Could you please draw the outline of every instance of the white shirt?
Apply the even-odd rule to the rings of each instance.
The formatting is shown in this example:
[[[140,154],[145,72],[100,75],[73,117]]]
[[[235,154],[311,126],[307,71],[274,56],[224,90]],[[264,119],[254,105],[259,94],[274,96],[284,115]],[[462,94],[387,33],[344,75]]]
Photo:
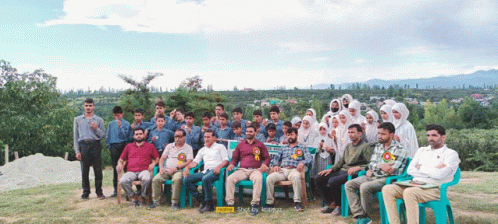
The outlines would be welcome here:
[[[201,148],[193,161],[194,162],[198,164],[203,161],[204,163],[204,168],[203,173],[208,170],[213,170],[220,164],[224,161],[228,161],[228,153],[226,148],[224,145],[216,143],[212,143],[214,144],[210,147],[204,146],[205,147]]]
[[[433,184],[440,185],[444,183],[451,182],[458,168],[460,161],[459,157],[457,152],[449,148],[445,145],[438,149],[433,150],[430,146],[420,148],[416,153],[408,168],[407,173],[412,176],[414,181],[421,181],[429,184]],[[441,169],[435,167],[441,164],[447,165]],[[417,164],[421,164],[420,169],[415,168]]]
[[[416,133],[414,128],[412,124],[408,121],[404,121],[400,126],[396,128],[395,133],[400,139],[400,143],[408,152],[408,157],[412,157],[413,158],[419,147]]]

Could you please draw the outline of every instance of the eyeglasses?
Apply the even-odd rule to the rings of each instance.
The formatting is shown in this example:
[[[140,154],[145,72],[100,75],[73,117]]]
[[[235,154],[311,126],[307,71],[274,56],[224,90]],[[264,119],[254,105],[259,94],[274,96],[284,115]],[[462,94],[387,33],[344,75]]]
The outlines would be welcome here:
[[[183,135],[179,136],[180,135],[175,135],[174,138],[180,138],[185,137]]]

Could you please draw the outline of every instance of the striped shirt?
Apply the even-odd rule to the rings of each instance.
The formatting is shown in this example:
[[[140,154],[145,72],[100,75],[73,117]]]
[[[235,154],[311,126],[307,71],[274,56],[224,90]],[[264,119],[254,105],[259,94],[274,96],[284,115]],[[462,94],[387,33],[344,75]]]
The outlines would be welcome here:
[[[368,167],[369,170],[372,170],[374,177],[379,178],[383,178],[389,176],[386,172],[379,168],[381,164],[386,164],[393,163],[394,173],[391,175],[398,175],[402,174],[407,162],[407,150],[398,142],[393,139],[388,149],[384,149],[384,144],[380,143],[376,144],[371,158]]]

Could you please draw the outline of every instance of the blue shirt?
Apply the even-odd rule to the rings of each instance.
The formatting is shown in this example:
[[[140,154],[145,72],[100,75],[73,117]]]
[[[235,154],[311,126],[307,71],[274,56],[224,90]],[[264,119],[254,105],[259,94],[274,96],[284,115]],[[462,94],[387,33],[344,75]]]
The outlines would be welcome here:
[[[175,131],[179,129],[184,125],[187,126],[186,121],[184,120],[181,122],[174,122],[174,130],[171,131]]]
[[[121,120],[122,122],[121,127],[118,127],[117,121],[115,120],[111,121],[108,125],[106,143],[107,147],[109,148],[111,143],[112,144],[119,143],[123,143],[128,141],[129,134],[129,130],[131,130],[130,123],[123,119]]]
[[[165,128],[170,130],[174,132],[176,130],[175,128],[176,126],[174,120],[169,117],[170,116],[165,116]],[[151,125],[148,129],[149,131],[157,128],[156,119],[154,116],[150,121]]]
[[[223,129],[219,128],[215,130],[215,136],[219,139],[231,140],[232,138],[233,132],[231,128],[227,126]],[[227,147],[228,143],[225,141],[221,141],[224,146]]]
[[[262,134],[266,139],[267,133],[267,131],[265,126],[261,123],[260,125],[260,129],[259,133]]]
[[[247,120],[243,119],[242,118],[240,122],[241,124],[242,130],[242,134],[245,134],[245,132]]]
[[[312,157],[308,149],[305,145],[299,144],[293,147],[291,147],[287,144],[283,145],[276,155],[275,155],[271,161],[271,164],[274,166],[280,164],[279,166],[282,167],[286,167],[290,166],[291,167],[296,168],[299,163],[302,162],[308,167],[311,165],[312,161]],[[301,154],[297,155],[297,153],[299,150]]]
[[[260,133],[256,135],[256,139],[259,141],[264,143],[266,139],[264,135]]]
[[[270,144],[272,142],[276,142],[277,144],[280,143],[280,138],[275,135],[273,138],[270,138],[269,135],[265,142],[269,141],[267,140],[270,139]]]
[[[185,129],[184,129],[186,132],[187,133],[186,138],[186,143],[191,146],[194,151],[196,151],[200,149],[202,147],[203,143],[203,134],[200,127],[193,125],[191,129],[190,133]]]
[[[241,133],[240,135],[235,135],[235,133],[233,133],[232,136],[231,140],[235,140],[239,141],[240,139],[240,138],[244,139],[247,137],[245,135]]]
[[[152,126],[152,123],[148,122],[141,121],[143,122],[139,123],[134,122],[135,124],[135,128],[143,128],[144,130],[144,131],[149,129],[150,126]],[[131,124],[129,127],[129,135],[128,139],[131,143],[132,142],[134,141],[133,136],[134,135],[133,131],[135,131],[131,128]]]
[[[283,123],[285,122],[279,119],[277,123],[274,123],[273,120],[270,120],[268,123],[268,124],[273,123],[276,125],[276,137],[280,137],[283,136]]]
[[[147,140],[147,142],[154,144],[154,145],[158,151],[158,152],[162,152],[164,150],[166,142],[167,143],[172,143],[174,139],[174,132],[168,129],[164,128],[160,131],[156,129],[150,131]],[[158,136],[154,143],[153,141],[152,143],[152,137],[154,136]]]

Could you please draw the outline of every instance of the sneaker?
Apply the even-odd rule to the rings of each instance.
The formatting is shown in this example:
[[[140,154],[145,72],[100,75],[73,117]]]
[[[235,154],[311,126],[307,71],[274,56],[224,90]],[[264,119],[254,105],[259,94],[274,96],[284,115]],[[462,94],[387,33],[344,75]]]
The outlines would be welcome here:
[[[146,209],[150,210],[160,206],[160,203],[159,202],[155,202],[155,201]]]
[[[358,219],[356,223],[357,224],[371,224],[372,222],[370,218],[360,218],[362,219]]]
[[[112,197],[110,198],[114,197],[117,197],[117,192],[115,192],[108,197]]]
[[[262,211],[269,211],[274,209],[274,205],[272,204],[265,204],[265,205],[262,209]]]
[[[251,206],[251,214],[254,215],[258,214],[259,212],[258,205],[254,204],[252,205]]]
[[[85,193],[84,193],[81,195],[81,199],[89,199],[89,194]]]
[[[329,206],[325,206],[321,208],[321,212],[324,213],[333,213],[331,212],[335,209],[331,209]]]
[[[332,211],[332,215],[336,216],[340,216],[341,215],[341,211],[339,206],[337,207]]]
[[[200,197],[195,199],[199,202],[199,213],[206,205],[206,203],[203,199],[203,197]]]
[[[101,200],[105,199],[105,196],[101,193],[102,194],[97,194],[97,198]]]
[[[304,211],[304,208],[300,202],[295,202],[295,209],[300,212]]]
[[[177,203],[173,203],[171,207],[172,209],[172,210],[176,211],[180,210],[180,208],[178,204]]]

